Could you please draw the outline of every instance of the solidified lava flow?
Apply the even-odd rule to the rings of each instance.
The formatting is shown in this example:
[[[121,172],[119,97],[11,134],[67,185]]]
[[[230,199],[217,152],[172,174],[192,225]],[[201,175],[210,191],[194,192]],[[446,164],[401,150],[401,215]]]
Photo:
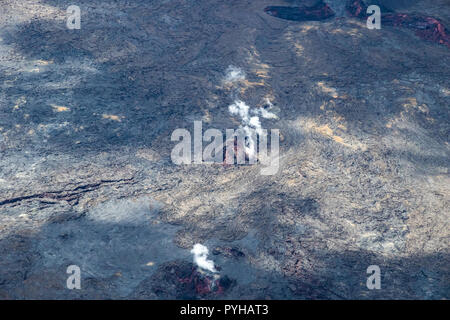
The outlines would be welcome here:
[[[318,21],[327,19],[334,16],[335,14],[331,8],[324,2],[321,1],[315,5],[310,7],[304,6],[297,7],[275,6],[269,6],[264,9],[265,12],[270,15],[278,18],[295,21]]]
[[[347,12],[352,16],[360,18],[365,18],[368,16],[366,12],[368,7],[363,1],[359,0],[349,0],[346,5]]]
[[[188,291],[186,296],[190,296],[193,292],[197,296],[202,296],[210,294],[218,295],[222,295],[234,282],[226,276],[222,278],[214,279],[212,277],[201,274],[196,269],[192,268],[192,270],[187,277],[179,277],[177,282],[181,283],[184,291]]]
[[[423,39],[443,44],[450,48],[450,36],[444,25],[438,20],[432,17],[417,15],[411,15],[399,13],[382,13],[381,19],[382,25],[404,27],[415,31],[416,35]],[[361,19],[365,19],[368,17],[367,10],[368,7],[363,0],[349,0],[346,6],[347,11],[350,15]]]
[[[382,7],[382,13],[381,20],[383,25],[387,26],[402,27],[414,30],[416,35],[423,39],[445,45],[450,49],[450,36],[444,25],[440,21],[435,18],[416,14],[412,15],[399,13],[389,12],[386,8]],[[328,4],[320,0],[316,5],[310,7],[304,6],[295,7],[277,6],[268,6],[263,10],[270,15],[282,19],[296,21],[318,21],[325,20],[334,16],[335,14]],[[346,9],[350,16],[356,17],[362,19],[367,19],[368,16],[367,11],[368,5],[362,0],[347,0]]]

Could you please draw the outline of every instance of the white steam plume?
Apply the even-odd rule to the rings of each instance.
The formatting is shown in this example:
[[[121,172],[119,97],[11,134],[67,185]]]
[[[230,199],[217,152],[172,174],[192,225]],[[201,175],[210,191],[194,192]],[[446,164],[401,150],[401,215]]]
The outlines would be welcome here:
[[[217,270],[215,268],[214,263],[212,260],[208,260],[207,258],[209,252],[207,247],[201,244],[197,243],[190,252],[194,255],[193,260],[196,265],[200,268],[206,270],[216,274]]]
[[[258,108],[252,109],[244,102],[238,99],[233,102],[233,104],[229,106],[229,112],[233,115],[237,115],[241,118],[242,122],[241,128],[243,128],[248,135],[249,139],[246,141],[245,150],[248,154],[252,156],[256,156],[257,148],[257,141],[254,141],[255,137],[252,140],[250,133],[252,128],[256,133],[261,134],[262,132],[262,128],[260,120],[260,116],[266,119],[277,119],[278,117],[273,113],[263,108]],[[273,105],[268,98],[266,102],[271,109]]]
[[[245,80],[246,76],[244,72],[239,68],[231,65],[227,68],[226,73],[224,80],[225,83],[230,83],[239,82],[237,81]]]

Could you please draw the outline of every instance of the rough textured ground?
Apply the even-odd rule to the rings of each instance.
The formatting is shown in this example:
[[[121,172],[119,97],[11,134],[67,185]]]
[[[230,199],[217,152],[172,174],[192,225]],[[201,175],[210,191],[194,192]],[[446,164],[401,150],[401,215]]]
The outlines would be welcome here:
[[[0,10],[0,299],[59,298],[122,298],[155,299],[161,298],[364,299],[394,298],[431,299],[449,298],[450,116],[449,48],[422,40],[410,30],[390,27],[369,31],[362,21],[346,16],[344,1],[327,1],[337,16],[325,21],[296,22],[278,19],[264,13],[265,6],[290,5],[296,1],[260,0],[254,1],[188,0],[107,0],[2,0]],[[239,119],[231,116],[227,108],[237,96],[253,107],[264,105],[267,97],[275,106],[279,120],[264,120],[263,127],[281,129],[280,169],[275,176],[261,176],[259,166],[174,165],[170,159],[172,131],[177,128],[193,128],[193,120],[203,120],[203,126],[222,129],[239,127]],[[196,272],[189,251],[195,243],[205,244],[220,269],[218,287],[210,291],[204,289],[210,276]],[[434,16],[450,26],[450,3],[446,0],[394,4],[394,9]],[[82,14],[81,30],[67,30],[65,9],[71,4],[80,5]],[[378,264],[382,272],[382,289],[369,291],[366,287],[368,265]],[[82,269],[82,290],[68,290],[66,268],[73,263]],[[245,71],[247,80],[224,86],[225,71],[231,64]]]

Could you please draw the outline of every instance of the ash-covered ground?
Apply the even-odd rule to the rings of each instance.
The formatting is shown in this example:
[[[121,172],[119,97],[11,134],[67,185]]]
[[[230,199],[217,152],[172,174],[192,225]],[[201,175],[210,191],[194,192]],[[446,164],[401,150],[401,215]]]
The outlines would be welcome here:
[[[0,299],[448,299],[450,295],[450,180],[449,173],[450,159],[450,48],[404,25],[382,25],[381,30],[368,30],[365,21],[348,13],[346,0],[324,0],[335,15],[314,21],[296,21],[279,18],[264,11],[268,6],[312,6],[322,1],[240,0],[1,0],[0,13]],[[280,165],[276,175],[260,175],[261,165],[173,164],[171,133],[179,127],[193,131],[193,121],[203,121],[203,128],[235,129],[242,125],[242,118],[230,112],[230,105],[242,102],[252,110],[270,110],[271,117],[259,117],[263,129],[280,129]],[[373,1],[397,13],[437,19],[448,29],[450,25],[450,4],[449,0],[423,1]],[[81,10],[81,29],[67,29],[67,6],[76,4]],[[381,289],[369,290],[366,285],[369,265],[381,267]],[[72,264],[81,269],[81,289],[67,289],[67,269]],[[209,255],[195,260],[194,244],[208,248]]]

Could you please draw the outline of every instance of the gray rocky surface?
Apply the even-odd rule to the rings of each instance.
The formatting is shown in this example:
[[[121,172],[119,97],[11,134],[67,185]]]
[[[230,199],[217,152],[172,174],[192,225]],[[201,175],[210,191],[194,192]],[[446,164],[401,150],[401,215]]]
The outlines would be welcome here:
[[[322,22],[296,22],[281,20],[263,13],[267,5],[290,5],[280,0],[237,1],[203,0],[129,1],[83,0],[2,0],[0,7],[0,299],[100,299],[223,298],[248,299],[445,299],[449,298],[450,114],[449,48],[417,38],[410,30],[389,27],[369,31],[361,21],[346,16],[341,1],[328,1],[338,17]],[[263,106],[267,98],[275,105],[279,119],[263,120],[263,127],[281,129],[280,168],[275,176],[262,176],[256,166],[176,165],[171,162],[171,133],[177,128],[193,129],[193,120],[202,120],[204,128],[237,128],[240,120],[229,114],[228,107],[237,96],[251,106]],[[195,243],[205,244],[218,268],[224,289],[204,294],[179,279],[200,279],[202,275],[194,274],[190,250]],[[450,26],[449,1],[417,1],[399,6],[406,12],[419,12],[437,17]],[[66,289],[66,267],[72,264],[81,266],[82,290]],[[82,14],[81,30],[66,29],[66,8],[72,3],[80,6]],[[366,289],[367,266],[377,264],[382,270],[382,290]],[[229,65],[241,67],[247,79],[227,86],[222,82]]]

